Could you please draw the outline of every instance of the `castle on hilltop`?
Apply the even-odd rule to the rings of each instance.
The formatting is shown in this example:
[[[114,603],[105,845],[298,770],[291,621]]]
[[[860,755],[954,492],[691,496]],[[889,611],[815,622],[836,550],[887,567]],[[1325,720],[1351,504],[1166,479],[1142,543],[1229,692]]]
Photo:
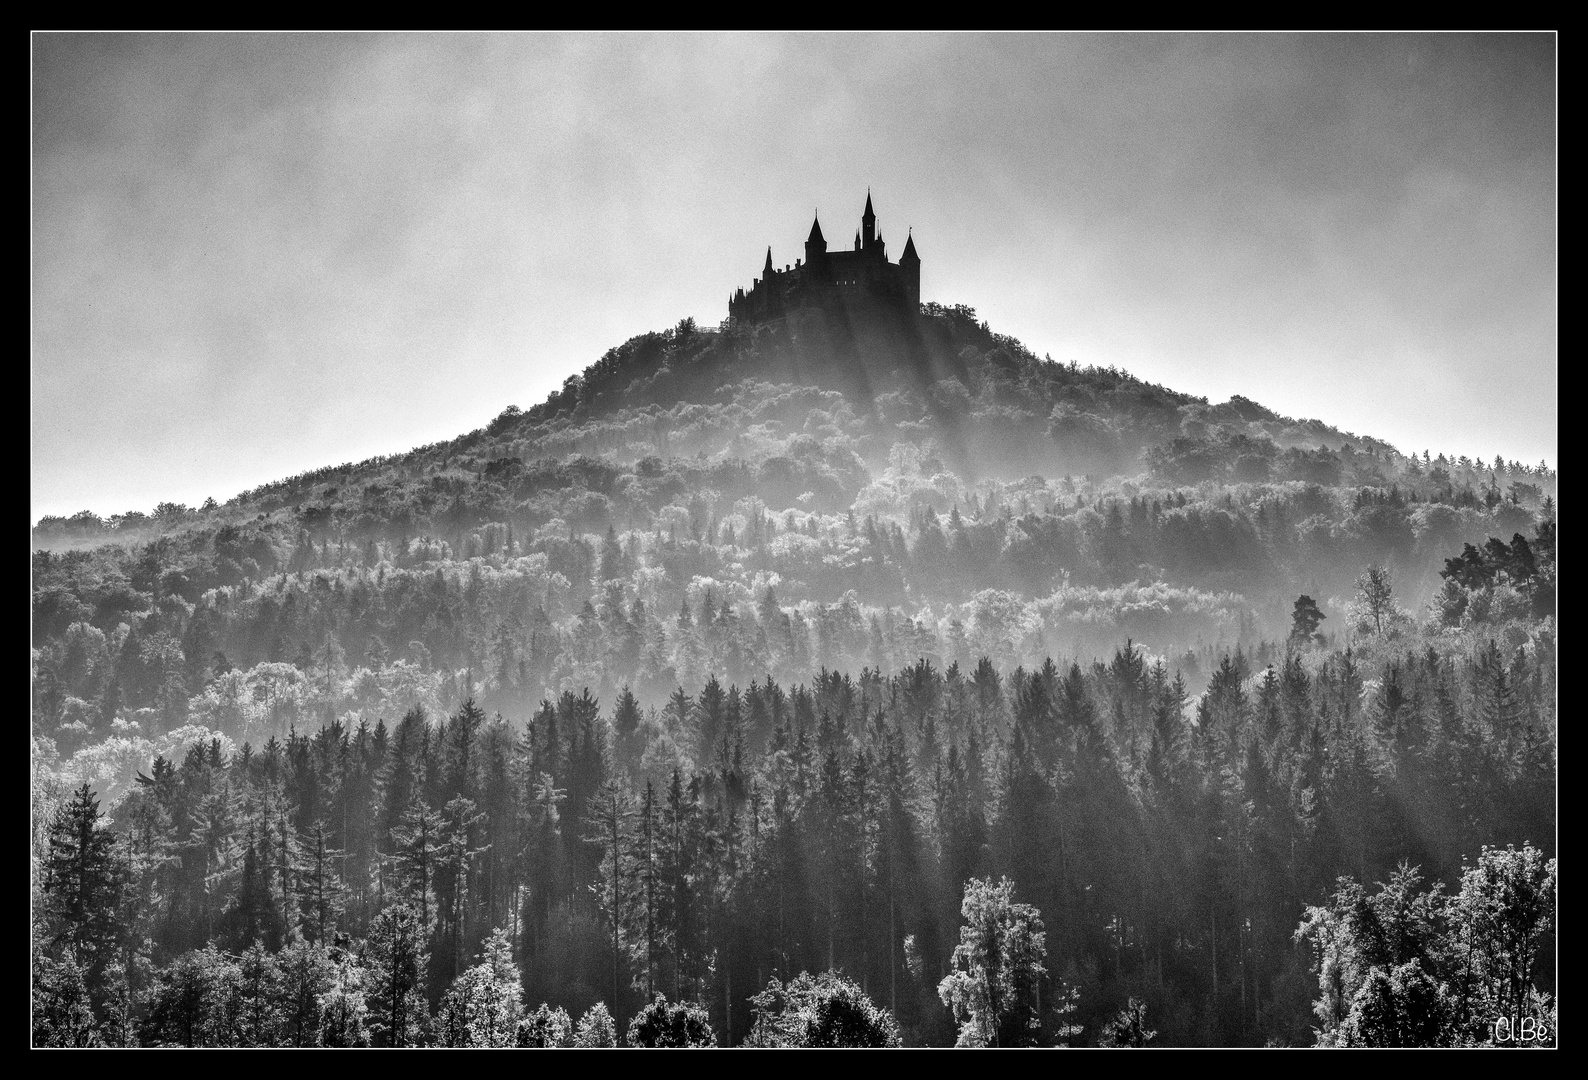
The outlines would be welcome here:
[[[846,315],[851,321],[884,311],[912,316],[920,309],[920,260],[910,236],[897,263],[890,262],[868,191],[866,204],[852,250],[829,251],[817,219],[805,243],[805,258],[778,270],[774,264],[769,246],[761,277],[754,280],[748,293],[740,287],[729,299],[729,325],[754,325],[778,321],[804,311]]]

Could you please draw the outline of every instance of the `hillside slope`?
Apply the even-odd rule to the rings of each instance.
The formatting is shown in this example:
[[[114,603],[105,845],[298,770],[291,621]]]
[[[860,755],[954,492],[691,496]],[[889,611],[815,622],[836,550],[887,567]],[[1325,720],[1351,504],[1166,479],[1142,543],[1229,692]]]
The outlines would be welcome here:
[[[160,710],[172,727],[221,672],[267,664],[323,665],[329,647],[335,685],[407,663],[436,689],[466,685],[495,705],[528,709],[544,695],[588,685],[608,696],[626,682],[656,698],[711,671],[739,683],[768,672],[795,679],[823,666],[891,670],[920,658],[972,665],[983,654],[1004,665],[1104,654],[1128,636],[1202,677],[1196,651],[1284,638],[1298,592],[1323,604],[1325,634],[1349,638],[1347,602],[1368,563],[1390,567],[1398,606],[1417,614],[1444,583],[1438,571],[1466,545],[1536,533],[1553,516],[1554,473],[1521,465],[1417,458],[1311,420],[1289,420],[1241,397],[1216,406],[1121,373],[1043,362],[963,309],[926,306],[920,364],[842,364],[774,331],[704,333],[689,324],[627,341],[543,403],[446,443],[290,478],[197,510],[163,504],[151,517],[44,519],[34,533],[34,647],[48,715],[102,732],[117,711]],[[680,612],[736,624],[697,649],[680,642]]]
[[[776,976],[840,968],[883,999],[910,1043],[949,1044],[958,1034],[940,993],[969,881],[1008,876],[1047,924],[1042,1003],[1020,1040],[1106,1042],[1142,1032],[1143,1002],[1165,1043],[1351,1042],[1386,1015],[1336,972],[1371,988],[1401,984],[1352,960],[1319,975],[1295,931],[1328,932],[1319,904],[1361,910],[1340,875],[1416,888],[1403,859],[1455,888],[1475,851],[1506,881],[1553,855],[1557,715],[1555,473],[1509,463],[1421,458],[1238,398],[1217,406],[1109,371],[1042,362],[962,309],[927,308],[918,363],[821,355],[778,333],[704,333],[688,324],[628,341],[544,403],[443,444],[291,478],[200,509],[40,522],[32,558],[32,729],[37,1003],[88,996],[106,1042],[232,1044],[355,1042],[372,1034],[333,1025],[399,923],[409,926],[424,975],[414,1029],[372,1035],[396,1044],[473,1040],[463,1001],[487,974],[508,998],[632,1017],[656,989],[699,1004],[728,1044],[753,1037],[745,996]],[[1419,1003],[1466,986],[1439,1040],[1482,1040],[1507,982],[1450,965],[1470,949],[1433,949]],[[101,918],[87,923],[50,888],[87,836],[114,850]],[[341,974],[272,1013],[258,986],[338,964]],[[1553,1016],[1549,938],[1541,936],[1527,1015]],[[251,1001],[249,1027],[190,987],[202,979]],[[556,1016],[545,1006],[506,1028],[525,1046]]]

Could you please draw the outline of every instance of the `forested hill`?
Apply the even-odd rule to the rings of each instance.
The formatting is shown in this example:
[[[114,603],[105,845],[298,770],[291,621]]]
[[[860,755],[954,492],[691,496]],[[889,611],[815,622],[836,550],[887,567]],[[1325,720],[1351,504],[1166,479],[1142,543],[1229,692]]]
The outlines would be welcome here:
[[[1016,340],[992,332],[969,308],[924,307],[922,343],[912,362],[846,364],[795,343],[780,329],[699,331],[691,321],[626,341],[527,412],[511,406],[485,428],[400,455],[319,469],[246,492],[224,504],[195,510],[164,503],[151,515],[45,517],[35,530],[41,546],[171,531],[184,525],[235,523],[290,507],[312,531],[441,535],[518,515],[531,522],[563,507],[549,500],[522,507],[526,497],[568,485],[614,499],[617,478],[648,457],[710,457],[719,470],[701,477],[731,486],[731,466],[753,466],[755,481],[778,476],[780,490],[805,482],[824,506],[858,493],[855,457],[872,472],[885,468],[895,444],[913,444],[968,484],[987,478],[1136,476],[1146,470],[1165,483],[1297,481],[1325,484],[1390,482],[1408,461],[1379,441],[1345,434],[1317,420],[1291,421],[1239,396],[1219,405],[1140,381],[1117,369],[1080,368],[1038,359]],[[577,456],[596,459],[614,471],[559,473],[542,465]],[[1448,478],[1454,486],[1481,481],[1487,467]],[[629,518],[631,507],[618,498],[615,512]]]
[[[769,586],[781,605],[851,604],[898,622],[923,619],[939,636],[1017,617],[993,633],[1011,660],[1104,647],[1126,635],[1164,652],[1285,634],[1295,593],[1317,597],[1337,631],[1356,577],[1370,561],[1391,568],[1402,605],[1417,611],[1442,584],[1438,570],[1465,545],[1527,534],[1553,515],[1554,473],[1542,466],[1412,456],[1311,420],[1290,421],[1240,397],[1217,406],[1107,370],[1042,361],[962,308],[926,305],[915,363],[849,364],[814,354],[779,330],[702,332],[690,324],[629,340],[527,413],[510,407],[483,430],[404,454],[293,477],[196,510],[164,503],[148,516],[44,518],[35,530],[35,645],[46,648],[79,620],[109,633],[176,605],[188,631],[224,601],[230,623],[249,607],[294,596],[308,572],[396,600],[413,573],[463,574],[494,598],[443,620],[407,599],[376,621],[342,616],[348,664],[368,663],[374,653],[417,660],[487,674],[504,580],[533,593],[511,616],[562,624],[614,580],[658,617],[712,594],[718,604],[763,604]],[[273,623],[212,642],[234,666],[289,659],[324,642],[320,628]],[[211,664],[213,650],[183,659],[191,679]],[[919,650],[901,640],[897,660]]]
[[[1343,646],[1352,636],[1357,578],[1370,563],[1389,570],[1395,609],[1411,624],[1447,585],[1446,560],[1553,526],[1555,474],[1543,466],[1410,455],[1310,420],[1290,421],[1240,397],[1216,406],[1115,371],[1042,361],[962,308],[926,305],[914,349],[888,360],[823,353],[777,329],[700,331],[691,323],[628,340],[528,412],[510,407],[483,429],[405,454],[307,473],[195,510],[164,503],[150,516],[44,518],[34,532],[34,656],[46,716],[102,733],[115,714],[156,708],[173,718],[222,671],[285,662],[305,671],[329,647],[338,673],[380,672],[399,662],[506,707],[531,708],[542,696],[588,685],[608,697],[625,683],[660,695],[710,672],[741,683],[774,670],[795,678],[822,667],[895,669],[918,659],[970,665],[984,655],[1005,666],[1106,654],[1128,637],[1174,662],[1198,690],[1220,650],[1285,639],[1298,593],[1318,602],[1324,640]],[[684,655],[668,636],[680,611],[740,621],[720,652]],[[1478,610],[1445,596],[1433,617],[1455,626]],[[623,656],[600,655],[625,619]],[[1553,604],[1546,582],[1537,609]]]
[[[1556,473],[1542,466],[1412,453],[1237,398],[1217,406],[1114,371],[1042,361],[962,308],[925,306],[918,341],[896,359],[821,351],[776,329],[703,331],[689,322],[618,346],[545,402],[446,443],[271,483],[220,505],[39,521],[31,561],[36,1039],[191,1044],[554,1044],[574,1038],[564,1008],[639,1039],[670,1024],[725,1043],[815,1038],[803,1012],[847,1000],[883,1042],[1146,1042],[1144,1005],[1163,1042],[1380,1042],[1413,1004],[1424,1041],[1479,1042],[1494,1009],[1544,1016],[1553,968],[1477,951],[1467,934],[1501,880],[1554,888]],[[967,917],[1027,927],[1009,1014],[986,1015]],[[1416,957],[1371,951],[1363,912],[1404,908],[1429,914]],[[1405,859],[1462,894],[1455,907],[1396,866]],[[1530,902],[1529,950],[1547,939],[1542,902]],[[676,1016],[650,1000],[659,989],[690,1004]],[[1336,883],[1394,881],[1371,897]]]

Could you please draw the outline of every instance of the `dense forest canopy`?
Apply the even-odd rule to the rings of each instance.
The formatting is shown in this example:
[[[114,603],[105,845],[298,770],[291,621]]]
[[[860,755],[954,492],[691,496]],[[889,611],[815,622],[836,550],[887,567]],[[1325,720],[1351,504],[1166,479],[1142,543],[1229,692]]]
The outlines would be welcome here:
[[[1552,1031],[1556,704],[1556,474],[1546,466],[1411,453],[1236,398],[1219,406],[1107,370],[1042,361],[961,307],[924,306],[914,362],[842,362],[774,328],[702,330],[689,321],[617,347],[546,401],[449,442],[287,479],[202,508],[40,520],[32,559],[35,1039],[226,1045],[792,1045],[1484,1042],[1498,1007]],[[1416,946],[1374,947],[1384,919],[1416,901]]]

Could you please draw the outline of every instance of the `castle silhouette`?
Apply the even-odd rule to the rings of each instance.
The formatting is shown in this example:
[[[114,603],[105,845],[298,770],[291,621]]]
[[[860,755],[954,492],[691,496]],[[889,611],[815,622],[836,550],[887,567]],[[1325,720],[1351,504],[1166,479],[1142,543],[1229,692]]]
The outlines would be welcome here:
[[[804,312],[842,316],[847,323],[874,321],[880,314],[914,316],[920,303],[920,260],[910,235],[898,263],[889,262],[869,191],[853,250],[829,251],[817,217],[805,243],[805,258],[779,270],[774,266],[770,246],[761,277],[754,280],[748,293],[741,287],[729,299],[729,325],[757,325],[779,321]]]

